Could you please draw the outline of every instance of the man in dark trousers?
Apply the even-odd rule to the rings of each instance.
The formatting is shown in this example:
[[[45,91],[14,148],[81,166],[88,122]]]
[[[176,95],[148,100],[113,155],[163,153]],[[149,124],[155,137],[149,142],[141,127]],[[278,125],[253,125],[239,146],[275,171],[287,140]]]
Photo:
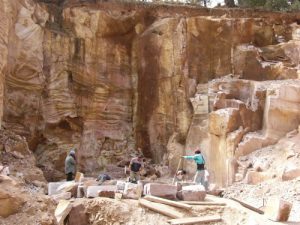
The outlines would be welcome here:
[[[197,170],[194,178],[194,182],[198,184],[203,184],[201,185],[205,186],[205,161],[202,155],[200,150],[196,150],[194,155],[192,156],[183,156],[184,159],[193,160],[194,160],[197,166]]]
[[[143,162],[143,158],[140,154],[138,157],[132,158],[132,161],[131,159],[129,167],[130,171],[130,179],[129,181],[133,183],[138,183],[136,182],[140,180],[140,172],[141,170],[144,166]]]
[[[74,180],[76,172],[76,160],[75,151],[76,150],[72,149],[67,157],[66,156],[65,163],[65,169],[66,179],[67,181],[71,181]]]
[[[96,180],[97,181],[99,182],[99,185],[103,184],[105,181],[110,180],[111,180],[111,177],[107,174],[100,174]]]

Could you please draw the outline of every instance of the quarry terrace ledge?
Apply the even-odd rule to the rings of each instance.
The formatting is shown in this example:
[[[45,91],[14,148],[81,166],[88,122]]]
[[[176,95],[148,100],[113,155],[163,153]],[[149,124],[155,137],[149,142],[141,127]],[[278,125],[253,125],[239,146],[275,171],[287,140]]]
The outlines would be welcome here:
[[[96,0],[35,0],[38,2],[54,5],[64,8],[75,7],[90,7],[94,9],[103,10],[103,9],[110,10],[127,10],[134,11],[132,10],[145,11],[155,14],[160,14],[163,16],[174,16],[174,12],[175,13],[185,16],[191,17],[196,16],[211,16],[220,17],[226,15],[227,18],[243,18],[270,17],[274,20],[286,18],[287,22],[295,21],[300,23],[300,14],[296,12],[272,12],[260,9],[232,8],[205,8],[201,6],[189,4],[161,3],[133,2],[120,1],[114,0],[110,1],[108,0],[104,1]]]

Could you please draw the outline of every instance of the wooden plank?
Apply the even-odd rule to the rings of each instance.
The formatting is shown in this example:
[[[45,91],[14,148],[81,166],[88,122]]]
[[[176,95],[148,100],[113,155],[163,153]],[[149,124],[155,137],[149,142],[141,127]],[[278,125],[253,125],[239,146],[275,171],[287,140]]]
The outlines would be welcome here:
[[[151,202],[147,200],[143,199],[140,199],[139,202],[140,205],[150,209],[151,210],[159,213],[170,217],[175,219],[184,217],[185,216],[181,213],[168,206],[158,203]]]
[[[235,201],[239,203],[246,208],[251,210],[260,214],[264,214],[264,211],[263,211],[248,204],[244,202],[234,198],[230,198],[230,199]]]
[[[187,209],[191,209],[192,207],[192,206],[181,202],[171,201],[173,200],[168,200],[166,199],[153,196],[148,195],[143,198],[147,200],[148,200],[148,201],[160,203],[173,206],[180,208]]]
[[[213,202],[197,201],[181,201],[182,203],[190,205],[197,205],[212,206],[226,206],[226,203],[222,202]]]
[[[190,217],[178,219],[174,219],[167,221],[173,225],[186,224],[204,223],[211,222],[218,222],[222,221],[222,218],[219,216],[206,216],[202,217]]]

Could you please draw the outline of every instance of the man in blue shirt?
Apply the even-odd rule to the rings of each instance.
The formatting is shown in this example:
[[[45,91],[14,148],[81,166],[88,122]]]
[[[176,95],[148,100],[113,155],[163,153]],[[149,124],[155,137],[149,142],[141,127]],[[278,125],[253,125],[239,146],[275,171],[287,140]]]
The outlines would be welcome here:
[[[195,155],[191,156],[183,156],[184,159],[190,160],[194,160],[197,166],[197,171],[194,178],[194,182],[197,184],[203,184],[201,185],[206,186],[205,183],[205,161],[202,155],[200,150],[196,150],[198,151],[195,151]]]

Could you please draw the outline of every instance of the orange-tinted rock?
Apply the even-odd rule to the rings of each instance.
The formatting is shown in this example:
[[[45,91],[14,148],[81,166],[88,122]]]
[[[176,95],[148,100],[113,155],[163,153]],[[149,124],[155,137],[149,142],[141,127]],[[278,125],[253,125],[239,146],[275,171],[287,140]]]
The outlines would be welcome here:
[[[208,148],[210,142],[207,138],[207,114],[192,116],[192,106],[189,99],[195,95],[198,83],[203,89],[209,80],[229,74],[239,75],[252,80],[261,80],[277,78],[294,78],[299,57],[292,50],[298,47],[296,39],[276,47],[268,47],[276,44],[276,38],[279,34],[287,41],[296,34],[297,26],[292,29],[289,25],[297,19],[297,14],[266,13],[217,9],[213,10],[158,6],[153,7],[126,4],[94,3],[71,0],[60,6],[29,0],[21,0],[11,1],[5,0],[0,3],[0,118],[4,110],[3,121],[5,127],[25,136],[28,141],[29,149],[34,151],[37,157],[38,164],[43,170],[47,179],[51,181],[64,178],[64,160],[70,148],[77,147],[78,168],[89,175],[95,175],[108,165],[128,160],[139,146],[145,155],[160,163],[168,152],[167,145],[170,138],[174,133],[178,133],[178,143],[186,146],[188,153],[196,147]],[[212,135],[227,134],[242,126],[249,127],[251,131],[261,128],[263,104],[254,83],[249,81],[236,81],[223,84],[217,87],[229,85],[229,93],[221,89],[215,92],[224,91],[226,98],[219,102],[216,107],[232,107],[234,112],[232,117],[226,119],[224,130],[220,129],[223,122],[212,121]],[[220,142],[213,146],[219,148],[225,145],[226,137],[218,138]],[[257,47],[245,47],[239,45],[251,43]],[[280,60],[274,64],[265,62],[278,59],[278,55]],[[222,162],[219,169],[224,170],[226,162]],[[212,109],[209,98],[207,111]],[[280,61],[282,57],[290,59],[285,62]],[[199,93],[211,97],[206,88],[206,93]],[[248,107],[249,100],[252,105]],[[257,103],[259,107],[253,107]]]
[[[5,218],[20,211],[25,202],[25,201],[22,195],[20,195],[17,184],[18,183],[14,182],[10,177],[0,175],[0,216]]]
[[[286,201],[273,197],[275,198],[269,198],[265,209],[265,215],[270,219],[274,221],[281,221],[283,222],[288,220],[289,216],[292,206],[292,204]]]
[[[233,108],[225,108],[227,109],[222,109],[212,112],[209,117],[209,124],[210,130],[209,128],[210,133],[214,134],[215,135],[225,135],[237,129],[241,124],[241,120],[240,115],[238,110]]]
[[[88,216],[86,212],[85,206],[79,202],[75,202],[69,214],[68,224],[71,225],[77,225],[88,224],[89,222],[88,220]]]

